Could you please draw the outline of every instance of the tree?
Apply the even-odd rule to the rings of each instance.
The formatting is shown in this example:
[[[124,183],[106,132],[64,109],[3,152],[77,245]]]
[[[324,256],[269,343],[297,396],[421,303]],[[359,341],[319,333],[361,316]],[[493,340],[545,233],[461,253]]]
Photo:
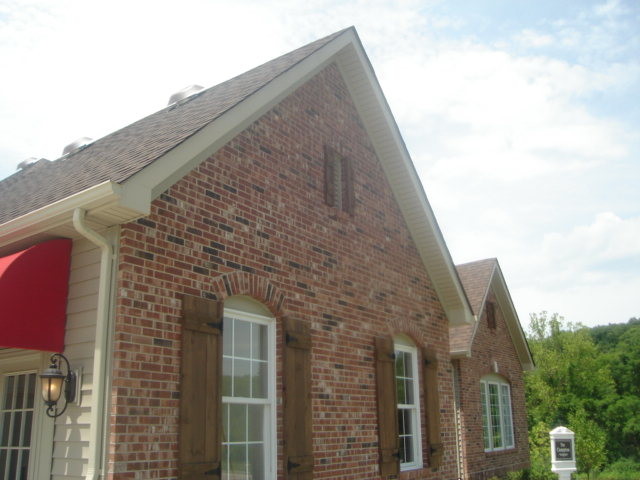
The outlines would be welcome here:
[[[604,430],[595,422],[588,418],[587,414],[583,409],[579,409],[570,415],[569,420],[569,428],[575,433],[576,453],[576,457],[578,469],[588,473],[589,479],[596,472],[601,470],[605,463],[607,457],[605,445],[607,436]]]
[[[544,455],[541,440],[541,432],[562,425],[578,430],[583,437],[580,441],[580,451],[584,450],[584,460],[578,465],[587,472],[594,471],[601,467],[606,457],[605,419],[602,413],[617,395],[609,364],[594,342],[587,328],[579,324],[569,323],[557,314],[549,315],[544,311],[538,315],[532,313],[528,340],[537,368],[527,374],[525,378],[533,464]],[[547,435],[544,448],[549,449]]]

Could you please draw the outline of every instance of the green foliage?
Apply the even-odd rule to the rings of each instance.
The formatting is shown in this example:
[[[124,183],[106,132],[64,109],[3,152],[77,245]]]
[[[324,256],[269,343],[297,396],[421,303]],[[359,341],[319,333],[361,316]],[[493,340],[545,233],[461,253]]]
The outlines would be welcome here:
[[[636,480],[640,479],[640,463],[626,457],[625,459],[621,459],[613,463],[597,476],[597,480]],[[580,480],[587,480],[587,475],[581,475],[577,478]]]
[[[557,475],[553,474],[550,469],[551,463],[549,432],[552,429],[543,420],[534,424],[529,423],[529,440],[531,464],[531,471],[530,478],[533,480],[557,480]]]
[[[606,433],[597,423],[587,417],[587,413],[580,409],[570,415],[569,422],[569,428],[575,433],[576,455],[578,470],[591,474],[600,470],[605,463],[607,457],[605,448],[606,442]]]
[[[553,427],[567,423],[570,415],[579,409],[584,409],[589,415],[601,411],[615,391],[611,371],[585,327],[579,324],[564,323],[564,319],[556,314],[549,316],[544,312],[539,315],[531,315],[531,329],[534,335],[529,338],[529,343],[537,368],[526,375],[527,397],[527,406],[530,419],[535,423],[543,420]]]
[[[530,330],[527,337],[537,368],[525,376],[532,467],[531,480],[547,480],[558,478],[550,473],[549,431],[560,424],[566,426],[576,432],[576,455],[579,471],[594,475],[608,463],[626,457],[640,459],[640,319],[633,318],[626,324],[617,324],[589,329],[580,324],[566,322],[560,315],[543,313],[531,315]],[[598,479],[626,480],[629,471],[612,470],[613,465],[631,465],[623,462],[613,464],[597,475]],[[640,479],[635,464],[631,459],[632,479]]]
[[[505,475],[491,477],[489,480],[535,480],[530,475],[530,471],[527,469],[523,469],[525,470],[511,471],[504,474]]]

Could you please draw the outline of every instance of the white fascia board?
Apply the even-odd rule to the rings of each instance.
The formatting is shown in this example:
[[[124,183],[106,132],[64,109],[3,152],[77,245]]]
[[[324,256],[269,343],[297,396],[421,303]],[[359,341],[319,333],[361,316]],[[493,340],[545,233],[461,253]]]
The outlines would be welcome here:
[[[493,277],[492,282],[497,300],[504,315],[509,332],[511,338],[521,363],[523,370],[528,371],[533,370],[535,365],[523,330],[504,278],[500,268],[496,268]]]
[[[101,216],[109,212],[109,217],[114,211],[122,219],[121,223],[149,213],[150,209],[150,196],[148,191],[129,189],[111,181],[106,181],[4,223],[0,227],[0,247],[67,225],[72,225],[73,211],[77,208],[82,208],[100,225],[106,227],[111,226],[109,221],[101,221]]]
[[[347,31],[268,83],[257,91],[247,97],[177,146],[163,155],[147,167],[123,183],[129,187],[149,189],[153,200],[208,158],[251,124],[311,78],[332,61],[337,53],[352,41],[353,33]]]

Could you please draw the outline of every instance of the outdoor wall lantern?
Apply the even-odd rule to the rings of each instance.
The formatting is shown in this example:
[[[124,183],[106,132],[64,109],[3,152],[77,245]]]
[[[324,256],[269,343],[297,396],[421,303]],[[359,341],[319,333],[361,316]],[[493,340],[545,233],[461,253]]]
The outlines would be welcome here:
[[[66,357],[59,353],[55,353],[50,358],[50,366],[40,375],[43,399],[47,407],[46,413],[49,417],[54,418],[63,414],[67,407],[68,403],[73,402],[76,396],[76,375],[71,369],[68,361]],[[64,391],[65,404],[61,411],[57,411],[57,404]],[[63,359],[66,366],[66,375],[61,371],[60,366]]]

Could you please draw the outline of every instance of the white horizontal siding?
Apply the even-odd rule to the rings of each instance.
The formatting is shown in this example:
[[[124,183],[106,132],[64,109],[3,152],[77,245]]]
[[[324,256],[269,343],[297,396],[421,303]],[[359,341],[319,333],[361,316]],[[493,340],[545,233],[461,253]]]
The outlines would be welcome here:
[[[65,342],[65,354],[68,358],[73,369],[82,368],[83,373],[80,405],[70,404],[65,414],[56,419],[55,427],[52,466],[52,480],[82,478],[86,468],[89,446],[93,360],[95,344],[94,345],[101,254],[100,250],[87,240],[82,239],[74,241],[71,261]]]

